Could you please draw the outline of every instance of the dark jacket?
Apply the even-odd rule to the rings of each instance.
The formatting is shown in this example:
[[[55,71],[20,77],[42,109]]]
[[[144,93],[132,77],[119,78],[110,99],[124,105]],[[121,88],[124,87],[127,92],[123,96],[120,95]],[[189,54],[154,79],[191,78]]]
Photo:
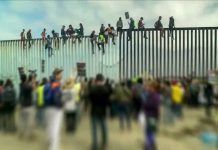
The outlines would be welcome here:
[[[109,98],[110,94],[108,88],[104,85],[96,85],[94,86],[90,89],[89,96],[91,108],[91,115],[94,116],[101,117],[105,117],[106,115],[106,109],[109,104]]]
[[[5,89],[3,93],[3,106],[5,111],[13,111],[16,105],[16,93],[14,88],[10,86],[6,86],[8,87],[5,87]]]
[[[21,83],[20,86],[20,92],[19,101],[21,105],[21,107],[29,107],[33,105],[33,87],[28,83]]]

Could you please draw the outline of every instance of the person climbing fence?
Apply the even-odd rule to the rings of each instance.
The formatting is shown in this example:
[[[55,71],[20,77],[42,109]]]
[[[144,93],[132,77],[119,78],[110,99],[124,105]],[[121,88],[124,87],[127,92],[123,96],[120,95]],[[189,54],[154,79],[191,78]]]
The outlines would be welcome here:
[[[46,29],[44,28],[41,34],[43,46],[45,44],[46,38]]]
[[[59,49],[59,34],[53,30],[52,31],[53,38],[54,40],[54,44],[55,48]]]
[[[32,44],[32,36],[31,31],[30,29],[27,33],[27,41],[29,46],[29,50],[31,48]]]
[[[55,54],[53,54],[52,42],[52,38],[51,40],[50,35],[48,35],[46,41],[45,50],[48,49],[48,56],[50,57]]]
[[[24,28],[20,35],[21,39],[21,44],[23,49],[27,48],[26,47],[26,39],[25,34],[25,30]]]

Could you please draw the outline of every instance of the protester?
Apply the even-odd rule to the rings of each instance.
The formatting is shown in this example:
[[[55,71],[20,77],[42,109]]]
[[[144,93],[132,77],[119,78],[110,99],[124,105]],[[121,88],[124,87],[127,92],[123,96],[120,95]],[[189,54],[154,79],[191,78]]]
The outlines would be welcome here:
[[[181,119],[182,119],[183,116],[182,105],[183,100],[184,92],[182,88],[181,83],[178,82],[177,84],[177,81],[173,81],[172,85],[171,89],[172,87],[172,94],[173,110],[174,114],[176,118]]]
[[[31,48],[31,44],[32,38],[31,30],[30,29],[27,33],[27,40],[29,47],[30,48]]]
[[[142,94],[144,90],[143,84],[143,80],[142,78],[138,78],[137,81],[137,83],[136,84],[132,86],[133,100],[133,105],[134,117],[135,119],[138,118],[139,113],[141,108],[142,100]]]
[[[52,29],[52,33],[54,41],[54,46],[55,48],[59,48],[59,34],[53,30]]]
[[[138,23],[138,29],[144,29],[145,27],[144,26],[143,17],[141,17]]]
[[[79,42],[83,41],[81,39],[84,35],[84,29],[82,23],[79,24],[79,29],[77,31],[77,35]]]
[[[43,78],[40,84],[37,88],[36,90],[37,98],[36,104],[37,108],[37,116],[36,114],[37,118],[36,116],[37,120],[37,123],[38,127],[44,128],[45,126],[45,103],[44,94],[44,90],[45,86],[47,83],[48,82],[46,78]]]
[[[120,127],[121,130],[124,130],[124,124],[126,121],[128,129],[130,130],[131,128],[131,121],[130,110],[132,94],[130,89],[128,89],[128,88],[124,82],[121,82],[121,84],[118,84],[115,89],[114,92],[115,90],[115,99],[118,100],[118,109],[119,113]]]
[[[163,96],[164,114],[163,116],[164,120],[164,123],[167,125],[171,125],[173,122],[173,118],[172,103],[172,94],[171,85],[169,81],[165,81],[163,84],[163,88],[162,92]]]
[[[204,93],[204,95],[206,99],[205,109],[205,113],[207,118],[211,119],[212,115],[212,111],[211,109],[213,105],[213,87],[211,83],[207,82],[205,86]]]
[[[61,31],[61,35],[63,39],[63,45],[66,43],[67,39],[67,34],[65,30],[65,26],[63,24]]]
[[[50,56],[54,55],[52,45],[52,38],[51,40],[50,35],[48,35],[46,41],[45,50],[48,49],[48,57],[52,57]]]
[[[164,37],[164,30],[163,26],[161,22],[162,16],[159,16],[159,19],[155,22],[154,26],[156,30],[160,30],[160,33],[161,37]]]
[[[10,79],[7,79],[5,84],[4,86],[4,90],[2,98],[3,108],[3,130],[6,132],[14,132],[15,130],[15,116],[16,100],[16,94],[13,83],[12,82]]]
[[[97,39],[95,34],[95,30],[93,30],[90,36],[90,40],[92,47],[92,54],[96,53],[95,52],[94,49],[94,45],[97,41],[96,42]]]
[[[121,32],[119,33],[122,34],[123,24],[121,16],[117,22],[116,27],[117,25],[117,32]]]
[[[145,149],[148,150],[156,150],[157,146],[156,145],[156,140],[155,133],[157,132],[159,117],[160,96],[159,93],[159,86],[157,82],[156,81],[152,81],[149,83],[148,90],[148,95],[143,106],[146,118],[145,135]]]
[[[76,111],[77,107],[76,106],[75,95],[75,91],[73,90],[74,84],[74,79],[70,78],[66,80],[64,85],[63,88],[63,95],[62,100],[65,104],[65,126],[66,126],[65,128],[68,133],[74,133],[76,129],[76,122],[77,124],[76,117]]]
[[[41,34],[43,46],[45,44],[46,38],[46,29],[44,28]]]
[[[2,80],[0,80],[0,130],[3,130],[3,111],[4,113],[3,108],[3,100],[4,86],[4,81]]]
[[[129,29],[127,35],[128,33],[128,40],[130,41],[132,38],[132,32],[135,28],[135,22],[132,17],[131,19],[130,17],[129,25]]]
[[[107,37],[106,39],[106,43],[108,43],[108,37],[110,36],[112,36],[112,42],[115,46],[115,35],[116,35],[114,27],[113,27],[109,24],[108,23],[108,27],[105,32],[109,33],[107,34],[109,35],[105,37]]]
[[[175,28],[175,21],[173,17],[172,15],[169,19],[169,36],[173,37],[171,38],[174,39],[173,32],[173,28]]]
[[[90,90],[89,96],[91,109],[91,121],[92,139],[92,150],[96,150],[100,149],[104,150],[107,148],[108,140],[108,133],[106,119],[106,109],[108,105],[109,96],[109,91],[105,85],[104,84],[104,78],[102,74],[97,74],[96,78],[95,83]],[[97,127],[100,127],[101,131],[102,139],[101,137],[102,141],[100,148],[98,147],[97,142]]]
[[[73,25],[69,25],[69,27],[66,32],[67,36],[72,39],[73,44],[76,40],[75,35],[75,31],[73,27],[71,26]]]
[[[48,150],[59,150],[60,134],[61,124],[63,112],[62,111],[63,104],[62,99],[62,95],[61,84],[62,74],[63,70],[61,69],[56,68],[53,72],[53,74],[51,78],[51,82],[45,86],[44,92],[45,96],[45,100],[47,108],[46,109],[47,130],[48,138]]]
[[[103,34],[101,33],[99,33],[98,39],[98,43],[97,43],[99,51],[100,50],[101,50],[100,46],[101,46],[103,51],[103,56],[105,53],[105,38]]]
[[[19,131],[19,136],[21,137],[32,138],[33,135],[34,119],[33,95],[33,90],[34,88],[32,82],[33,84],[34,79],[33,77],[29,77],[28,81],[27,78],[28,77],[24,74],[21,75],[20,93],[19,97],[20,111],[20,119],[19,124],[20,122]]]
[[[27,48],[26,47],[26,41],[25,30],[24,28],[20,35],[21,39],[21,44],[23,49]]]
[[[105,28],[104,24],[101,24],[100,30],[100,34],[104,34],[105,30]]]

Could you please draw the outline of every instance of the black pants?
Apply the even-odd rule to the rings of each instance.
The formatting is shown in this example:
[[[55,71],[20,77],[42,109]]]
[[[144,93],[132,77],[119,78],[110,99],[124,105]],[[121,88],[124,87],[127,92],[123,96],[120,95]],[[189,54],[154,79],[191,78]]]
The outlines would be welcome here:
[[[91,40],[92,52],[94,55],[94,42],[96,41],[92,40]]]
[[[121,37],[123,32],[122,31],[122,27],[117,27],[117,32],[121,34],[120,35]]]
[[[132,38],[132,29],[130,29],[127,31],[128,39],[129,40],[133,39]]]
[[[102,47],[103,53],[104,54],[105,53],[104,44],[105,43],[98,43],[98,49],[101,50],[100,45]]]
[[[76,123],[77,125],[76,120],[76,112],[72,111],[73,112],[65,112],[65,121],[66,131],[69,132],[75,132],[76,128]]]

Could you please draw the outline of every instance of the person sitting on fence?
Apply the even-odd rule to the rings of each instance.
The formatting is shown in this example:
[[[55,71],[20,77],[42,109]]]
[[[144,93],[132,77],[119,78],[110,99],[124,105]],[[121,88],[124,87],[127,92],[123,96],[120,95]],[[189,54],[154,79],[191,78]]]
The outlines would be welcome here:
[[[172,15],[169,19],[169,34],[170,32],[169,36],[173,37],[171,38],[174,39],[173,36],[173,28],[175,28],[175,21]]]
[[[143,21],[143,17],[141,17],[138,23],[138,28],[139,30],[144,31],[145,30],[145,26],[143,25],[145,25]],[[144,38],[148,39],[147,38],[149,37],[146,36],[146,32],[144,32]]]
[[[144,30],[145,29],[143,19],[143,17],[141,17],[138,23],[138,29],[140,29]]]
[[[80,43],[82,40],[81,39],[84,35],[84,29],[82,23],[80,23],[79,26],[80,26],[79,29],[76,30],[78,39]]]
[[[105,43],[104,45],[105,41],[105,38],[103,34],[101,33],[99,33],[98,39],[98,43],[97,46],[98,44],[98,49],[101,50],[100,45],[102,47],[103,53],[104,55],[105,53],[105,48],[104,47]]]
[[[75,41],[75,37],[74,39],[75,35],[75,31],[73,27],[71,26],[73,25],[69,25],[69,27],[66,32],[66,33],[69,38],[73,38],[72,39],[73,44]]]
[[[94,54],[94,43],[96,43],[96,39],[95,30],[93,30],[90,36],[90,40],[92,47],[92,54]]]
[[[117,32],[123,33],[122,32],[123,24],[122,20],[121,16],[117,22],[116,27],[117,25]]]
[[[25,50],[26,45],[25,41],[26,41],[25,33],[25,29],[24,28],[20,35],[21,39],[21,44]]]
[[[132,31],[134,30],[135,26],[135,22],[133,18],[130,18],[129,25],[128,36],[128,40],[131,40],[132,38]]]
[[[105,30],[105,28],[104,24],[101,24],[100,31],[101,34],[104,34]]]
[[[48,35],[46,41],[45,49],[48,49],[48,56],[50,57],[55,54],[53,54],[52,42],[52,38],[51,40],[50,35]]]
[[[114,32],[116,32],[114,28],[115,27],[113,27],[109,24],[108,23],[108,28],[105,30],[107,31],[109,36],[112,36],[112,41],[115,46],[114,36],[115,38],[116,33]],[[107,39],[106,42],[109,42],[107,40],[109,39]]]
[[[46,29],[44,27],[42,34],[41,32],[42,42],[44,46],[46,39]]]
[[[52,33],[54,41],[55,48],[59,48],[59,34],[53,30],[52,29]]]
[[[159,19],[155,22],[154,26],[156,30],[160,30],[161,37],[164,37],[164,30],[163,26],[161,22],[162,16],[159,16]]]
[[[27,39],[29,47],[30,49],[31,47],[31,42],[32,38],[31,29],[27,32]]]
[[[65,44],[67,40],[67,37],[65,29],[65,25],[63,25],[61,31],[61,35],[63,39],[63,44]]]

